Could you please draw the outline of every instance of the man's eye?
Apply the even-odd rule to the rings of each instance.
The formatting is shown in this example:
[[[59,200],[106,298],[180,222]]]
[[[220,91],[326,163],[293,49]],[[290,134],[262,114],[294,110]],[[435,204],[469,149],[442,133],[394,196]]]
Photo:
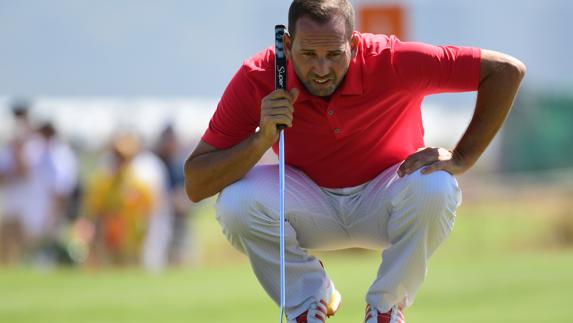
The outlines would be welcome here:
[[[311,57],[315,56],[315,54],[310,52],[305,52],[301,54],[306,57]]]
[[[334,53],[329,53],[329,56],[333,58],[339,57],[341,54],[340,52],[332,52]]]

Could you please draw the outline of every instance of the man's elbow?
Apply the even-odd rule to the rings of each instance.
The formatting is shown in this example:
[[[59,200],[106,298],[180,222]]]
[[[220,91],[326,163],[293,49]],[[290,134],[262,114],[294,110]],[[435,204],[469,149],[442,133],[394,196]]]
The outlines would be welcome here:
[[[193,176],[193,171],[191,165],[191,158],[188,158],[184,165],[184,188],[187,196],[191,201],[195,203],[199,202],[207,197],[201,190],[202,185],[197,183],[197,176]]]
[[[485,49],[482,53],[481,79],[480,84],[491,79],[497,80],[494,82],[499,82],[503,80],[507,84],[519,85],[525,76],[526,72],[526,65],[518,59],[510,55],[504,53],[486,50]]]
[[[185,174],[184,188],[187,196],[192,202],[197,203],[218,193],[213,191],[211,187],[206,183],[204,179],[202,179],[197,176],[193,176],[193,174]]]
[[[509,57],[509,59],[505,62],[504,66],[505,68],[504,69],[508,75],[510,75],[513,79],[519,83],[522,81],[525,76],[527,69],[524,63],[517,59],[513,57]]]
[[[185,181],[185,191],[187,195],[187,196],[191,201],[195,203],[199,202],[208,197],[208,196],[204,194],[205,193],[198,189],[196,185],[195,185],[187,179]]]

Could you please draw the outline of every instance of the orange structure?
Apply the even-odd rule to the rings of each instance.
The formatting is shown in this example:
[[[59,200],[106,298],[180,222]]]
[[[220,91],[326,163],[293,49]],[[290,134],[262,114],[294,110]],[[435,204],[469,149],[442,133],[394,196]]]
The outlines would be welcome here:
[[[402,40],[405,40],[407,36],[407,32],[405,26],[405,8],[399,5],[366,5],[358,8],[359,30],[362,32],[366,32],[380,34],[393,34]]]

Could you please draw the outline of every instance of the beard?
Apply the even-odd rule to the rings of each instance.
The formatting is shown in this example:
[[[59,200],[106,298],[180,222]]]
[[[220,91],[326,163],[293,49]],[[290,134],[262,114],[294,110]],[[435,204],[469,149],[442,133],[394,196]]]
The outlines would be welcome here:
[[[313,73],[309,73],[306,77],[302,79],[300,78],[307,91],[313,95],[321,97],[326,97],[332,95],[335,91],[338,86],[338,81],[335,75],[331,74],[323,77],[319,77]]]
[[[327,97],[333,94],[340,84],[343,78],[348,70],[348,67],[342,72],[340,79],[332,70],[328,75],[320,76],[312,72],[309,72],[305,75],[298,69],[297,64],[293,61],[293,65],[296,75],[301,82],[309,93],[315,96],[323,97]]]

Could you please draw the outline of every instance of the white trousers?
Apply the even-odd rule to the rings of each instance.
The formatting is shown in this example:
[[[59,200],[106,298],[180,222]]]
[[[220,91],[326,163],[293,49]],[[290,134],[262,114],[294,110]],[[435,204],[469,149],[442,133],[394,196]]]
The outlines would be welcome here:
[[[423,175],[418,171],[401,178],[397,174],[398,164],[384,171],[371,181],[356,187],[337,189],[326,189],[318,186],[300,170],[287,166],[285,174],[285,219],[286,309],[287,317],[292,319],[308,309],[309,305],[327,297],[326,288],[330,281],[319,261],[307,253],[306,249],[337,249],[355,247],[382,249],[382,261],[377,276],[366,296],[367,303],[386,313],[393,305],[410,306],[426,275],[428,258],[447,237],[452,228],[456,209],[461,201],[461,194],[456,179],[447,172],[441,171]],[[277,165],[264,165],[255,167],[241,179],[225,188],[220,194],[217,203],[217,218],[221,225],[224,233],[232,245],[247,255],[257,278],[267,293],[278,303],[280,299],[279,241],[279,173]]]

